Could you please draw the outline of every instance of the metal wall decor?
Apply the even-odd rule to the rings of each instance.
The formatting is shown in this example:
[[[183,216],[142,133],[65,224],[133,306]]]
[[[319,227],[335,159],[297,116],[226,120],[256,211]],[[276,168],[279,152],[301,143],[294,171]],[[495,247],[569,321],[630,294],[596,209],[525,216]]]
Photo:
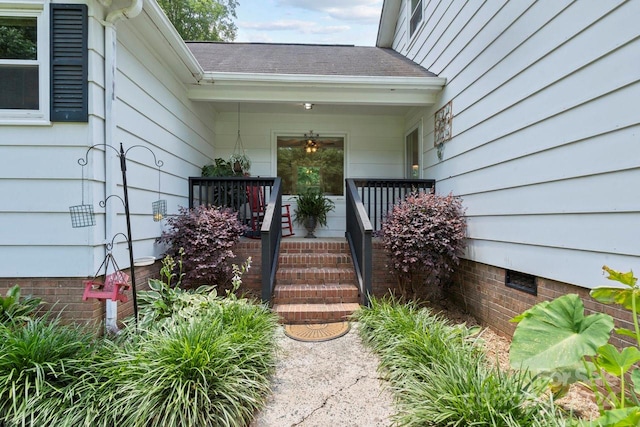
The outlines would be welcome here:
[[[442,160],[443,154],[443,144],[451,139],[452,135],[452,120],[453,116],[452,109],[452,101],[450,101],[435,113],[435,119],[434,146],[436,146],[439,160]]]
[[[84,168],[88,163],[88,155],[91,150],[97,147],[103,147],[113,149],[119,158],[122,175],[123,192],[124,198],[114,195],[109,195],[105,200],[100,202],[100,207],[105,207],[107,200],[113,197],[120,199],[124,206],[127,230],[127,234],[121,233],[117,233],[113,238],[110,244],[106,244],[107,258],[111,253],[115,237],[119,235],[124,236],[127,240],[130,263],[131,284],[133,299],[134,318],[137,326],[138,318],[137,291],[135,281],[134,256],[132,244],[131,222],[130,215],[126,167],[126,161],[128,152],[134,148],[143,148],[149,151],[152,155],[159,174],[158,189],[158,194],[160,198],[160,169],[163,165],[162,161],[157,159],[154,152],[150,148],[140,145],[135,145],[129,148],[125,151],[121,143],[119,151],[110,144],[95,144],[87,149],[84,158],[79,158],[78,163]],[[166,215],[166,200],[159,200],[152,203],[155,222],[156,216],[161,219]],[[91,213],[94,209],[89,205]],[[72,214],[72,225],[73,223],[73,212]],[[83,183],[84,181],[84,171],[83,173]],[[83,204],[78,206],[88,206]]]

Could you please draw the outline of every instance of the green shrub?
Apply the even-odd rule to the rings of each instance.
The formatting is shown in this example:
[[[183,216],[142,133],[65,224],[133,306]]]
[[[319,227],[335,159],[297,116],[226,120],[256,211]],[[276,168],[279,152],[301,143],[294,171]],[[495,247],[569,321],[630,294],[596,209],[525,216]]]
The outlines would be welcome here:
[[[5,297],[0,297],[0,324],[6,324],[4,325],[19,323],[26,321],[37,309],[41,303],[41,299],[32,297],[32,296],[21,297],[21,291],[19,286],[15,285],[8,290]]]
[[[38,318],[27,320],[21,328],[11,328],[0,325],[0,425],[4,422],[7,426],[24,424],[37,425],[61,425],[64,412],[79,397],[74,388],[77,380],[92,363],[94,338],[90,333],[78,326],[61,325],[57,319]]]
[[[122,348],[114,348],[112,360],[101,367],[107,379],[99,389],[100,409],[95,424],[130,426],[166,426],[170,425],[199,426],[242,426],[248,424],[256,410],[262,406],[269,390],[269,377],[275,365],[275,331],[278,319],[265,307],[240,301],[219,301],[218,308],[191,319],[177,318],[163,327],[153,329],[139,336]],[[89,409],[87,413],[97,412]]]
[[[380,357],[380,369],[388,380],[391,389],[396,399],[398,412],[393,419],[398,425],[409,426],[546,426],[565,425],[565,420],[556,417],[553,403],[539,400],[544,386],[532,381],[530,377],[524,374],[513,375],[503,372],[489,364],[476,337],[477,329],[470,329],[463,325],[453,325],[424,307],[420,308],[414,303],[402,305],[391,299],[378,300],[373,298],[370,308],[363,308],[354,315],[360,324],[360,333],[363,339]]]

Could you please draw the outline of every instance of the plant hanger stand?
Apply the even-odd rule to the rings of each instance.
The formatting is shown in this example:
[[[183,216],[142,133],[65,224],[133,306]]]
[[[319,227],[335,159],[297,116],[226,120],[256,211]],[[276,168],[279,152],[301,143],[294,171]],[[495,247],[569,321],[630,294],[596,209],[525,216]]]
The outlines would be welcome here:
[[[129,255],[130,267],[131,284],[133,300],[134,318],[137,326],[138,320],[138,315],[137,292],[135,280],[135,274],[134,257],[132,243],[131,223],[126,169],[126,157],[128,152],[134,148],[146,148],[153,156],[154,162],[160,174],[160,169],[163,165],[162,161],[157,159],[154,152],[150,148],[140,145],[135,145],[130,147],[125,151],[121,142],[119,151],[110,144],[97,144],[88,148],[84,158],[79,158],[78,163],[84,168],[88,163],[88,155],[91,150],[100,147],[110,148],[114,150],[119,158],[122,175],[123,191],[124,198],[121,200],[124,206],[127,230],[127,234],[119,233],[112,238],[115,238],[119,234],[125,237],[127,241]],[[108,263],[110,257],[115,264],[115,259],[110,255],[113,248],[113,239],[109,248],[107,244],[107,255],[102,264]],[[158,200],[156,203],[164,204],[164,208],[165,212],[162,212],[163,216],[166,212],[166,201]],[[156,212],[156,205],[152,205],[154,209],[154,215],[160,212]],[[105,201],[110,197],[115,195],[109,195]],[[105,284],[107,281],[107,277],[105,277]],[[105,272],[107,267],[105,265]]]

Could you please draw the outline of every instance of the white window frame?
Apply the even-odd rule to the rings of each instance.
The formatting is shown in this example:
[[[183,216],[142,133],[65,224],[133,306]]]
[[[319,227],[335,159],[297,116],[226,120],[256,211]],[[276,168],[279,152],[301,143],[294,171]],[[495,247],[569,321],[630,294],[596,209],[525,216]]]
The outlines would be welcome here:
[[[49,117],[50,104],[49,63],[50,59],[49,48],[49,29],[48,8],[44,7],[43,3],[37,3],[31,2],[25,4],[25,8],[3,8],[0,2],[0,16],[31,17],[35,17],[37,24],[37,60],[29,60],[0,59],[0,65],[34,65],[38,67],[39,79],[39,110],[0,109],[0,124],[50,124]]]
[[[407,6],[408,14],[408,22],[407,20],[408,25],[407,32],[409,36],[409,40],[412,40],[415,34],[417,33],[420,26],[424,19],[424,7],[423,0],[417,0],[416,6],[412,9],[412,0],[408,0]],[[412,32],[412,23],[414,16],[419,12],[420,14],[420,20],[416,23],[415,27]]]
[[[404,158],[405,179],[422,179],[423,159],[423,152],[422,129],[422,125],[421,121],[407,130],[404,137]],[[418,153],[418,173],[417,177],[413,177],[410,173],[410,169],[408,151],[408,138],[412,133],[417,131]]]

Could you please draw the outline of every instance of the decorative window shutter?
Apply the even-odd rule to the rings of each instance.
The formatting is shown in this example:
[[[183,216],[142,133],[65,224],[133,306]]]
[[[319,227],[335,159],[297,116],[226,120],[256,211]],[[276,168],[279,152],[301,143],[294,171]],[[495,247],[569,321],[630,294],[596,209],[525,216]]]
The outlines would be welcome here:
[[[87,46],[88,32],[87,6],[82,4],[58,4],[52,3],[50,11],[50,20],[51,24],[50,37],[51,42],[50,51],[51,60],[50,69],[51,100],[50,121],[67,122],[88,122],[88,50]]]

